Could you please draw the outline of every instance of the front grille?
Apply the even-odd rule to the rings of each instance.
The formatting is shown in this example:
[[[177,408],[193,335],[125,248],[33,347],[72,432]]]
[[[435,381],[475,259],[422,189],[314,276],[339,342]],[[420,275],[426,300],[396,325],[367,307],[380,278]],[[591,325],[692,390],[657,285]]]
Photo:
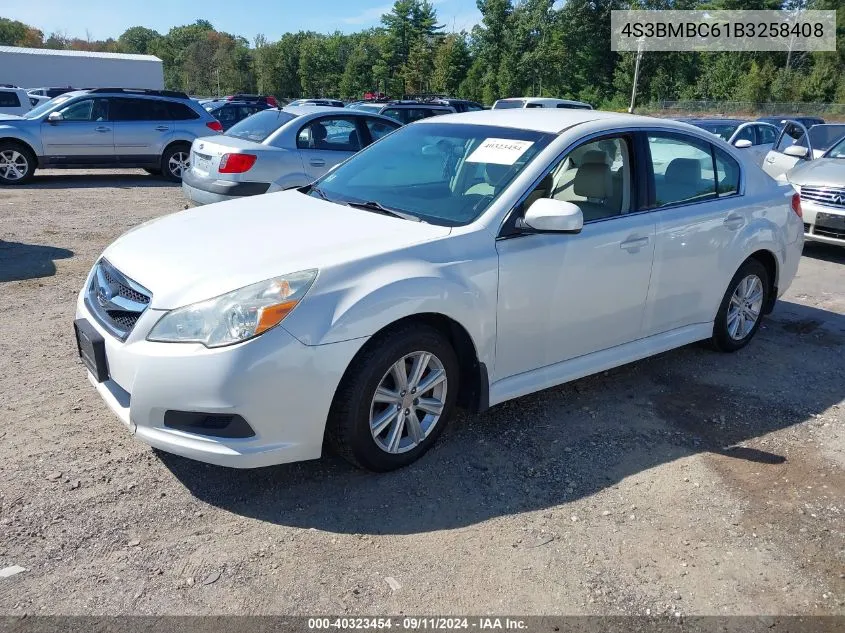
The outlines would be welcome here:
[[[845,240],[845,229],[836,229],[815,225],[813,234],[819,236],[823,236],[843,240]]]
[[[827,206],[845,208],[845,188],[829,187],[822,187],[802,186],[800,192],[801,200]]]
[[[150,292],[118,271],[106,259],[101,259],[95,266],[90,285],[86,293],[85,302],[95,319],[116,338],[125,340],[136,324],[140,317],[149,305],[152,297]]]

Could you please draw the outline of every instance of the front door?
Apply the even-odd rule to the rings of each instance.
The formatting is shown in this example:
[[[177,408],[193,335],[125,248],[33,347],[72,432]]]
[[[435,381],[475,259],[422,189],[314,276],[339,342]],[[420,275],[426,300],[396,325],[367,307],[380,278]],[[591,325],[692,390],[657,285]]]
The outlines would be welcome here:
[[[655,229],[652,214],[640,211],[635,191],[632,136],[622,135],[589,142],[573,150],[545,177],[517,211],[519,216],[536,198],[551,197],[576,203],[583,211],[585,223],[580,234],[505,234],[496,242],[499,258],[499,294],[497,312],[497,348],[494,380],[499,380],[635,340],[641,336],[653,256]]]
[[[809,139],[806,128],[799,122],[791,121],[785,124],[779,135],[775,144],[767,154],[762,165],[763,170],[773,178],[780,179],[799,162],[801,158],[785,154],[784,150],[793,145],[800,145],[808,148],[808,156],[812,157],[809,145]]]
[[[91,97],[74,101],[57,112],[62,113],[62,120],[53,122],[43,121],[41,128],[46,163],[60,165],[110,164],[115,162],[113,125],[109,118],[109,99]]]
[[[362,145],[361,139],[362,135],[358,128],[357,118],[352,116],[328,116],[310,122],[302,127],[297,136],[297,144],[306,174],[310,179],[315,180],[325,174],[329,169],[345,160],[361,149]]]

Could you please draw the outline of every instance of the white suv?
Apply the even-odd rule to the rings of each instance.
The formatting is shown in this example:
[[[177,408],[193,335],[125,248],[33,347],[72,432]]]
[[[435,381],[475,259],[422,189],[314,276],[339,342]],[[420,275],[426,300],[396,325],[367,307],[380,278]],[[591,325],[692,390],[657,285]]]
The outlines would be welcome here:
[[[383,137],[308,186],[170,214],[122,235],[96,262],[78,297],[75,325],[80,353],[94,387],[131,432],[157,448],[222,466],[253,467],[320,457],[324,436],[349,461],[372,470],[390,470],[410,463],[427,451],[460,406],[474,411],[703,339],[727,353],[745,347],[796,274],[803,242],[800,200],[791,187],[776,184],[745,154],[704,130],[677,122],[603,112],[553,109],[468,112],[427,118]]]
[[[5,115],[22,116],[32,109],[32,104],[29,96],[24,89],[8,85],[0,85],[0,115]]]

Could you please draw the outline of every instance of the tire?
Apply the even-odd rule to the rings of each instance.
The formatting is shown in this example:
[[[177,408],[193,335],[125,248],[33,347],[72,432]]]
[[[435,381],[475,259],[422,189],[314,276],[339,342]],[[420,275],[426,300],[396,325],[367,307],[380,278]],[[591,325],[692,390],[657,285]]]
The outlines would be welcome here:
[[[454,415],[459,384],[459,364],[453,348],[440,332],[426,325],[417,323],[401,326],[375,338],[357,355],[347,370],[334,398],[327,423],[327,439],[336,452],[354,465],[374,472],[384,472],[410,465],[430,449]],[[433,387],[414,393],[414,370],[420,362],[426,362],[417,384],[425,385],[435,382]],[[404,361],[409,388],[403,390],[397,379],[400,359]],[[371,420],[382,424],[381,431],[371,432]],[[379,401],[375,400],[377,388],[381,388]],[[439,418],[435,412],[438,408],[437,403],[441,403]],[[445,380],[438,381],[438,376],[445,376]],[[429,409],[418,408],[421,403]]]
[[[161,165],[161,172],[164,178],[173,182],[181,182],[183,169],[187,169],[189,163],[190,149],[190,145],[180,143],[168,147],[162,156]]]
[[[149,174],[152,175],[158,176],[162,175],[162,170],[159,168],[154,169],[148,168],[144,168],[144,171]]]
[[[767,303],[770,286],[769,274],[765,267],[756,259],[750,259],[743,263],[729,284],[719,308],[714,324],[711,345],[716,349],[723,352],[733,352],[745,347],[755,335],[762,321],[764,307]]]
[[[5,142],[0,145],[0,185],[17,185],[24,184],[31,180],[37,165],[37,159],[28,147],[14,142]]]

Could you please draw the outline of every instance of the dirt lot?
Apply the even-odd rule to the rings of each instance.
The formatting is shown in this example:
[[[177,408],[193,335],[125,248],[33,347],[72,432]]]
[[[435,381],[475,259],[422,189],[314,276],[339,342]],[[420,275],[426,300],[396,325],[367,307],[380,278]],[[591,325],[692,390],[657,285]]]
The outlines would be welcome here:
[[[99,173],[41,172],[31,186],[0,189],[0,342],[0,570],[18,564],[28,571],[0,581],[0,612],[5,614],[224,613],[305,614],[325,613],[582,614],[845,614],[845,250],[808,245],[796,282],[749,348],[734,355],[721,355],[693,346],[499,406],[483,415],[460,417],[422,462],[401,472],[379,476],[358,472],[330,454],[319,461],[252,471],[227,471],[156,452],[130,436],[89,385],[77,357],[71,328],[76,294],[100,250],[132,225],[182,208],[181,190],[140,172]]]

